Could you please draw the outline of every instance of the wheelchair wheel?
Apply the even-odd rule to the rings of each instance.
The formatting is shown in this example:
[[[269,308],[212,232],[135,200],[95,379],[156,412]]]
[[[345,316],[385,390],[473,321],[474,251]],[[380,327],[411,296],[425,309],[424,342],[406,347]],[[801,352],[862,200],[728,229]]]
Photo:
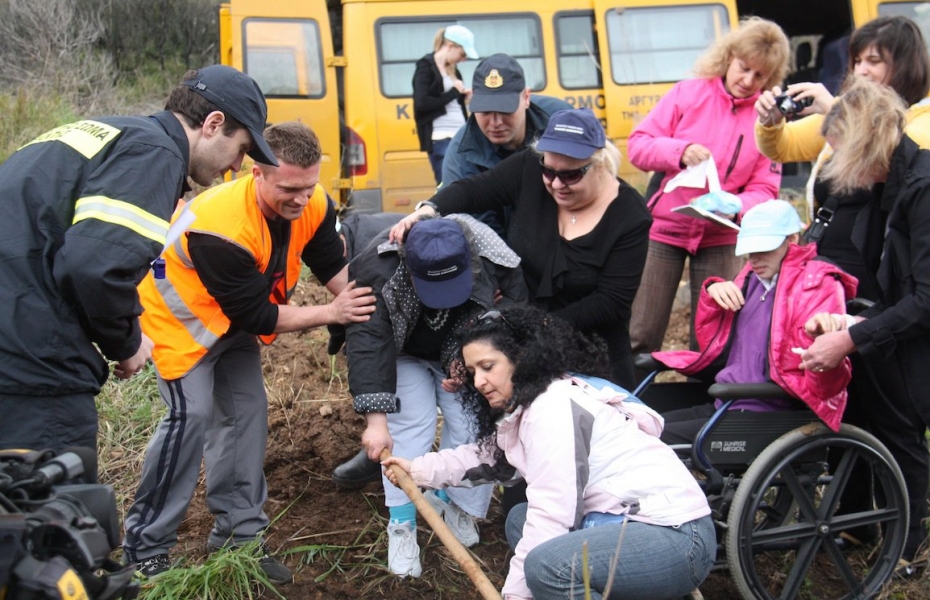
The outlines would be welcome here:
[[[905,543],[908,519],[906,487],[900,470],[888,451],[874,436],[854,426],[844,425],[836,434],[821,424],[811,424],[787,433],[768,446],[752,463],[737,487],[727,518],[726,551],[730,572],[744,598],[764,600],[806,598],[819,600],[871,598],[892,575]],[[868,486],[872,488],[871,507],[855,512],[840,510],[840,501],[847,486]],[[855,549],[842,548],[840,534],[853,528],[871,528],[878,538]],[[850,480],[854,471],[870,473],[870,481]]]

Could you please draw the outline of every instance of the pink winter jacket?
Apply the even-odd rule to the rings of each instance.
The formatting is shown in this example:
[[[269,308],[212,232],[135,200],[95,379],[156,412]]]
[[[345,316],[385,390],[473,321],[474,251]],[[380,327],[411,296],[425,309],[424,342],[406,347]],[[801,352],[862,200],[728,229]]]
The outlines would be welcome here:
[[[579,528],[585,515],[591,512],[625,514],[632,520],[664,526],[676,526],[711,514],[706,499],[695,480],[672,450],[656,437],[662,430],[646,424],[638,425],[639,419],[630,413],[638,407],[622,402],[623,395],[609,388],[599,390],[578,379],[563,379],[555,381],[527,407],[519,407],[498,424],[497,444],[504,452],[507,460],[527,481],[528,510],[522,538],[515,550],[503,591],[505,600],[533,598],[525,582],[523,565],[528,552],[541,543]],[[466,472],[483,464],[493,464],[493,458],[472,444],[425,455],[412,461],[411,476],[418,485],[434,488],[463,484]]]
[[[816,245],[799,246],[792,244],[782,263],[776,284],[768,353],[769,378],[794,397],[803,401],[834,431],[838,431],[847,399],[846,387],[851,379],[851,363],[847,357],[837,368],[821,373],[800,369],[800,356],[792,352],[792,348],[806,348],[814,341],[804,330],[804,323],[817,312],[846,314],[845,300],[855,296],[858,280],[830,262],[816,258]],[[703,283],[695,320],[695,332],[700,352],[686,351],[654,352],[653,356],[662,363],[686,375],[698,373],[714,362],[728,347],[736,313],[720,307],[705,290],[709,285],[723,280],[712,276]],[[734,281],[745,291],[747,278],[753,273],[748,262]]]
[[[756,114],[753,106],[759,94],[743,99],[734,98],[726,91],[722,78],[704,79],[683,80],[674,85],[632,132],[628,141],[629,161],[642,171],[663,171],[665,175],[658,192],[648,201],[654,219],[650,234],[651,240],[682,248],[693,254],[701,248],[735,244],[736,231],[698,218],[671,212],[672,208],[685,205],[709,190],[679,187],[667,194],[662,191],[669,180],[681,171],[680,160],[687,146],[695,142],[711,150],[719,174],[721,188],[740,197],[742,201],[741,215],[760,202],[778,197],[782,167],[759,153],[755,142],[754,129]]]

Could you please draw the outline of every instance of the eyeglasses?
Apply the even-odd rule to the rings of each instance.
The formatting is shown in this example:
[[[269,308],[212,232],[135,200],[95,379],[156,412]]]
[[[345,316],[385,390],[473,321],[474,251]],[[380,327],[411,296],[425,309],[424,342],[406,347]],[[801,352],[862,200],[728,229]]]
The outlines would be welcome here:
[[[540,165],[542,169],[542,174],[547,183],[552,183],[557,177],[565,186],[570,186],[578,183],[592,167],[594,163],[590,163],[578,169],[565,170],[559,171],[545,165],[543,158],[540,158]]]

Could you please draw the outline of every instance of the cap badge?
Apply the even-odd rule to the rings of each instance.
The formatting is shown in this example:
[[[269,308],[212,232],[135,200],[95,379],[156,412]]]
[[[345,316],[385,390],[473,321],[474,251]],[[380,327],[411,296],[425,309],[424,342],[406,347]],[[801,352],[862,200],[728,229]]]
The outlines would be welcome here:
[[[486,77],[484,81],[485,86],[490,89],[496,89],[502,87],[504,84],[504,80],[497,69],[492,69]]]

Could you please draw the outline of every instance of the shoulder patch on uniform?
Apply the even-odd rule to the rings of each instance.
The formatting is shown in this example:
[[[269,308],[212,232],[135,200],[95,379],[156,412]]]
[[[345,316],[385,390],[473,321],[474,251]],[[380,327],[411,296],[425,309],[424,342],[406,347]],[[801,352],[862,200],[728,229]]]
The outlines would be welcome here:
[[[109,125],[94,120],[84,120],[78,122],[67,124],[54,129],[43,134],[23,146],[23,148],[33,144],[52,141],[58,141],[69,146],[89,160],[120,134],[121,130]]]

